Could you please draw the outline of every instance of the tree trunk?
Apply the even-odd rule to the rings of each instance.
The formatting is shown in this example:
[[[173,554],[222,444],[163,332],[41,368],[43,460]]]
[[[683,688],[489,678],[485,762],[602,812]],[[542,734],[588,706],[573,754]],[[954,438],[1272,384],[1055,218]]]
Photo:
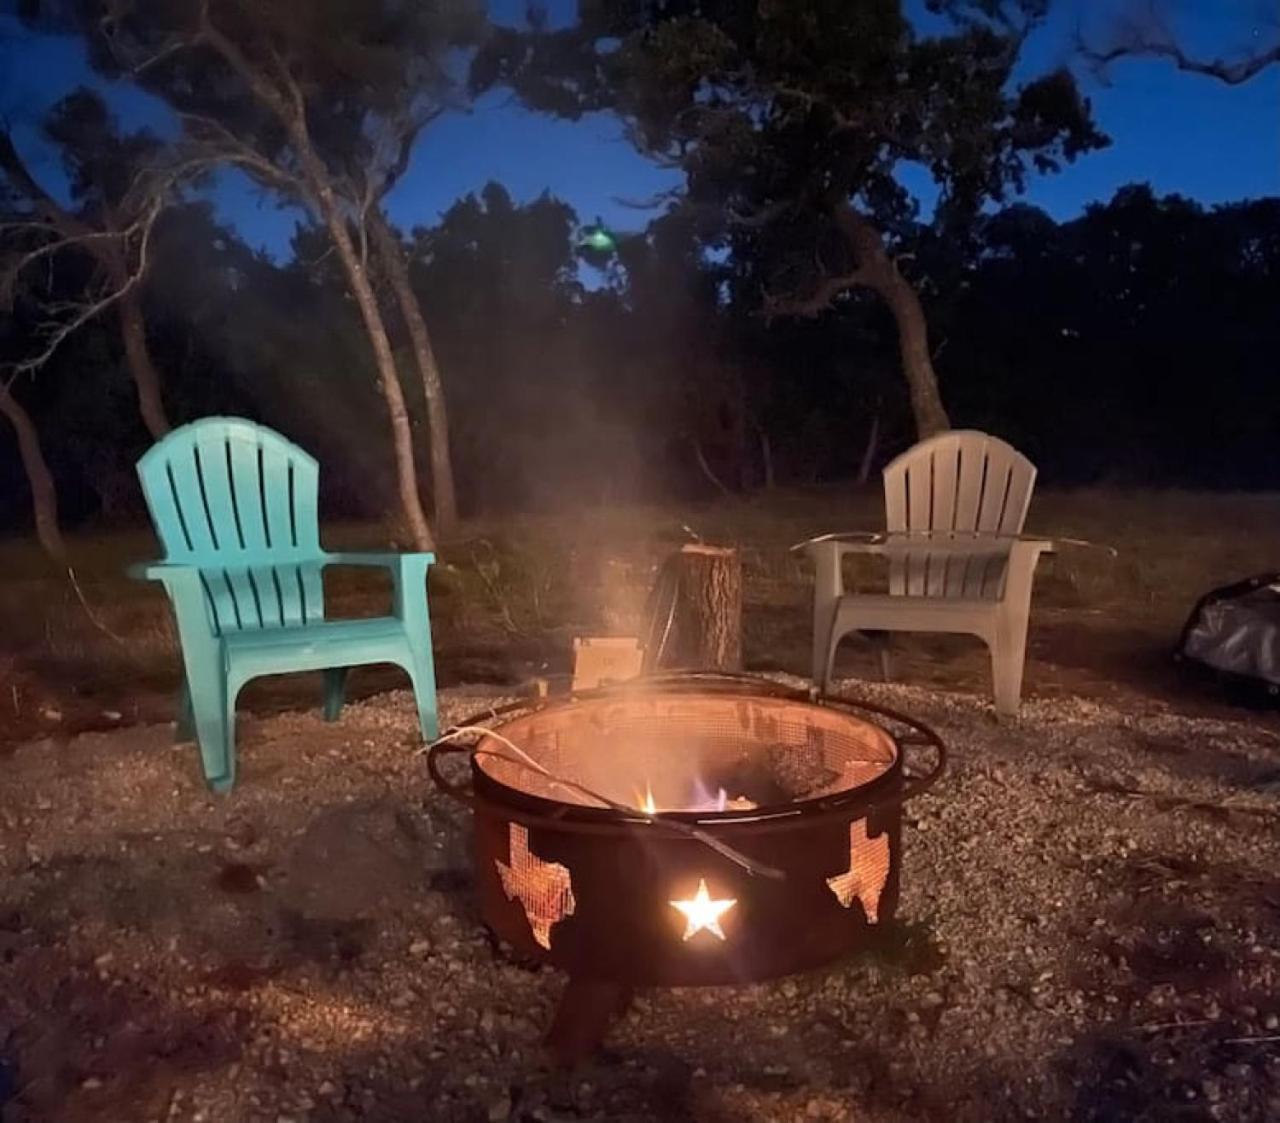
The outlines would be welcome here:
[[[869,481],[878,448],[879,440],[881,412],[881,406],[878,401],[860,464],[857,482],[861,485],[865,485]]]
[[[766,432],[758,420],[753,419],[753,424],[756,431],[759,443],[762,466],[763,486],[766,491],[772,491],[776,485],[775,473],[772,452],[771,443]]]
[[[896,322],[903,373],[908,385],[918,437],[922,439],[950,429],[950,421],[942,402],[928,344],[927,323],[918,295],[886,251],[878,230],[847,201],[839,200],[833,207],[833,218],[855,254],[857,282],[878,292],[889,306]]]
[[[136,389],[141,416],[152,438],[158,441],[172,429],[164,407],[160,376],[153,363],[149,352],[139,290],[134,287],[127,290],[117,303],[117,314],[129,367]]]
[[[117,303],[117,317],[125,346],[127,359],[137,392],[141,414],[152,437],[159,441],[171,428],[164,408],[160,376],[150,358],[139,290],[129,286],[129,268],[122,246],[108,235],[119,235],[110,221],[100,229],[93,228],[58,204],[40,185],[30,173],[7,134],[0,134],[0,164],[10,179],[35,206],[67,244],[78,243],[104,267],[115,287],[124,291]]]
[[[950,429],[950,421],[942,403],[928,345],[927,323],[917,293],[891,262],[892,274],[886,284],[876,287],[888,304],[896,322],[903,373],[908,384],[911,404],[919,440]]]
[[[439,369],[421,309],[412,289],[403,248],[380,208],[374,208],[369,218],[376,251],[387,279],[394,293],[409,334],[424,393],[428,425],[434,517],[438,529],[446,531],[457,523],[456,493],[452,464],[446,403]]]
[[[349,281],[374,352],[381,392],[387,407],[392,434],[398,489],[402,512],[405,516],[415,549],[422,551],[434,551],[434,540],[422,506],[419,492],[411,426],[403,392],[389,339],[368,274],[356,251],[344,218],[339,210],[332,189],[312,171],[312,176],[323,217]]]
[[[694,453],[696,461],[703,474],[721,494],[727,497],[732,497],[733,493],[720,479],[713,470],[705,455],[703,448],[696,436],[690,435],[689,440]]]
[[[248,59],[237,44],[211,22],[207,4],[200,9],[199,36],[241,76],[257,100],[279,120],[289,138],[300,168],[296,180],[324,221],[346,273],[374,352],[380,390],[387,407],[392,434],[400,504],[416,549],[430,552],[434,547],[433,537],[421,504],[415,462],[412,432],[392,348],[365,265],[356,249],[333,186],[331,174],[317,152],[307,127],[305,100],[295,78],[279,60],[274,77],[269,78]]]
[[[690,669],[736,671],[742,667],[742,571],[739,557],[735,549],[692,544],[683,547],[675,559],[679,577],[677,599],[674,612],[675,652],[678,665]]]
[[[0,381],[0,411],[11,421],[16,433],[20,456],[30,487],[37,538],[47,556],[61,566],[65,566],[67,553],[58,520],[56,488],[41,449],[38,433],[28,413]]]

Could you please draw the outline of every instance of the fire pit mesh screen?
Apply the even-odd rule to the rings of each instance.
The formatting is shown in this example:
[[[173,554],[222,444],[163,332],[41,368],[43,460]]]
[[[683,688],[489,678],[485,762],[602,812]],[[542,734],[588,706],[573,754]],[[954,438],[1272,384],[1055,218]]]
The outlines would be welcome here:
[[[708,694],[655,694],[574,702],[520,715],[496,729],[549,773],[619,803],[657,811],[730,811],[769,807],[848,791],[876,780],[894,764],[898,751],[894,740],[878,726],[846,713],[786,699],[729,697]],[[476,763],[493,782],[548,800],[594,806],[590,796],[570,790],[525,765],[484,752]]]

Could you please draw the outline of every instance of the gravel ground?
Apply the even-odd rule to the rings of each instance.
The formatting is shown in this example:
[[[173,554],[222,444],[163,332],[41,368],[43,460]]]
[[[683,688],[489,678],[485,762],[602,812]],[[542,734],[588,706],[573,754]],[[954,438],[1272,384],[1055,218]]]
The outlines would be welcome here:
[[[242,722],[242,780],[231,798],[210,797],[199,784],[193,748],[171,745],[172,728],[149,727],[25,745],[0,763],[0,1099],[3,1122],[130,1123],[134,1121],[561,1120],[1249,1120],[1280,1120],[1280,739],[1274,721],[1192,719],[1137,699],[1121,709],[1072,697],[1027,702],[1019,720],[996,725],[982,700],[904,687],[855,687],[934,723],[953,747],[953,767],[932,794],[908,805],[900,912],[883,949],[812,975],[727,990],[642,993],[598,1060],[570,1074],[547,1069],[539,1045],[563,982],[558,974],[509,961],[486,940],[471,903],[466,815],[431,791],[416,745],[408,695],[386,695],[349,708],[336,726],[304,714]],[[501,701],[473,690],[441,694],[446,722]]]

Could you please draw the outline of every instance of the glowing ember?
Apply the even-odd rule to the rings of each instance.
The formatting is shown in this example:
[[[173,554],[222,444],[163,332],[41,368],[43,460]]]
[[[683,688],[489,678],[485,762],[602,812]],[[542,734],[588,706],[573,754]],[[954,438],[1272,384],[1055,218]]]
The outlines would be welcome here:
[[[843,908],[849,908],[855,898],[859,900],[869,923],[877,923],[880,898],[887,880],[890,863],[890,845],[888,835],[883,833],[870,839],[867,832],[867,821],[863,819],[850,824],[850,863],[848,871],[827,879],[827,883]]]
[[[720,925],[720,917],[736,904],[736,899],[713,900],[710,896],[705,879],[700,879],[698,889],[693,899],[683,900],[673,900],[668,903],[686,917],[686,926],[682,939],[687,941],[700,931],[706,930],[721,940],[725,940],[725,934]]]
[[[715,795],[711,795],[699,780],[695,779],[693,783],[693,790],[688,800],[679,807],[662,809],[692,812],[712,811],[716,812],[752,810],[758,807],[757,803],[746,797],[737,796],[730,798],[723,787],[718,788]],[[660,810],[657,805],[650,785],[646,783],[646,790],[643,796],[636,795],[636,806],[647,815],[657,814]]]

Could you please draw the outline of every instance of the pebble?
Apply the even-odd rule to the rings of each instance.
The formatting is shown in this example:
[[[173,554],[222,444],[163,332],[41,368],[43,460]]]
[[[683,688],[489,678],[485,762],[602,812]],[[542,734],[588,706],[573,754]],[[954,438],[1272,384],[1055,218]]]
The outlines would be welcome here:
[[[1192,815],[1148,816],[1141,805],[1083,795],[1065,805],[1063,745],[1087,736],[1098,752],[1124,751],[1124,733],[1105,709],[1079,719],[1063,699],[1028,698],[1026,724],[986,733],[984,702],[895,687],[869,696],[921,712],[966,749],[927,804],[930,833],[904,831],[901,921],[918,927],[943,958],[941,967],[911,976],[895,960],[852,961],[827,975],[728,990],[655,991],[637,1003],[620,1035],[648,1059],[654,1049],[676,1057],[698,1087],[725,1089],[768,1059],[770,1077],[812,1076],[810,1088],[737,1087],[740,1101],[719,1105],[739,1118],[839,1118],[841,1105],[816,1093],[836,1066],[864,1064],[853,1050],[889,1010],[912,1021],[902,1050],[916,1060],[895,1072],[905,1088],[920,1078],[921,1038],[943,1010],[928,1047],[946,1059],[986,1052],[992,1070],[1034,1074],[1034,1089],[1014,1081],[1009,1118],[1045,1110],[1038,1097],[1055,1090],[1057,1075],[1036,1060],[1072,1048],[1062,1031],[1080,1025],[1076,1040],[1090,1039],[1104,1019],[1125,1027],[1205,1017],[1216,1008],[1192,984],[1135,994],[1128,967],[1108,962],[1103,948],[1137,949],[1154,909],[1128,913],[1125,906],[1168,900],[1169,879],[1147,877],[1138,895],[1125,879],[1150,857],[1179,855],[1207,863],[1244,860],[1245,852],[1236,837]],[[246,1038],[268,1022],[298,1059],[291,1086],[267,1094],[255,1119],[300,1122],[318,1101],[347,1118],[361,1112],[359,1087],[340,1109],[341,1085],[303,1080],[308,1056],[338,1055],[338,1043],[306,1044],[309,1031],[334,1038],[346,1019],[362,1035],[359,1056],[391,1050],[369,1073],[390,1104],[420,1082],[408,1072],[426,1071],[419,1107],[424,1118],[472,1118],[549,1117],[531,1076],[517,1103],[504,1091],[512,1079],[526,1080],[519,1057],[534,1057],[558,995],[554,978],[491,962],[470,919],[436,921],[436,896],[427,910],[391,901],[380,935],[393,955],[368,955],[351,968],[353,1002],[290,967],[283,981],[301,1001],[278,1020],[259,989],[242,996]],[[659,1070],[635,1058],[593,1070],[598,1086],[576,1084],[576,1117],[646,1117],[630,1096],[660,1081]],[[1220,1077],[1196,1071],[1190,1091],[1215,1118],[1234,1119],[1244,1099],[1264,1105],[1272,1075],[1261,1059],[1227,1067]],[[1241,974],[1239,994],[1263,994],[1276,969],[1262,934],[1241,929],[1222,915],[1213,940]],[[228,847],[260,846],[264,864],[281,860],[314,808],[306,804],[254,840],[227,823]],[[166,778],[149,794],[174,804],[181,860],[198,866],[187,802],[209,815],[202,797]],[[1216,1029],[1134,1035],[1154,1070],[1165,1073],[1164,1049],[1177,1063]],[[107,948],[127,949],[113,973],[124,970],[138,950],[99,931],[96,920],[67,938],[81,962],[99,950],[98,970],[115,961]],[[1227,890],[1194,875],[1176,892],[1214,915],[1235,905]],[[1137,775],[1136,786],[1195,795],[1217,780],[1176,776],[1154,767]],[[183,967],[174,955],[162,956],[165,985],[202,1002],[201,967]],[[1005,787],[973,783],[981,757],[1021,752],[1034,740],[1043,753],[999,767]],[[1023,994],[990,1001],[1004,965],[1024,992],[1028,980],[1060,1018],[1035,1011]],[[421,1007],[424,1041],[405,1051],[395,1036],[409,1017],[378,1018],[388,1008]],[[303,719],[288,716],[259,723],[260,749],[269,764],[281,735]],[[957,845],[956,830],[976,820],[991,823],[991,845]],[[167,844],[150,822],[131,844],[131,856],[146,857]],[[1244,1011],[1248,1033],[1275,1032],[1280,1020],[1276,1013]],[[241,1088],[265,1088],[258,1054],[246,1055]],[[454,844],[452,824],[433,817],[437,805],[426,796],[427,829]],[[1273,860],[1277,850],[1266,837],[1249,841],[1252,864]],[[197,915],[181,931],[195,958],[205,918]],[[398,776],[383,755],[400,734],[370,748],[377,767]],[[266,773],[244,798],[265,800],[276,780]],[[369,702],[385,724],[401,698]],[[71,976],[97,993],[111,993],[81,967]],[[189,749],[156,767],[190,770]],[[247,821],[264,822],[263,803],[243,803]],[[1079,915],[1059,916],[1062,900],[1078,901]],[[340,804],[344,788],[323,791],[325,805]],[[1184,722],[1143,711],[1133,721]],[[1212,723],[1193,735],[1220,744]],[[1028,780],[1034,769],[1047,772],[1043,787]],[[1089,972],[1088,993],[1069,988]],[[368,1089],[362,1112],[377,1118]],[[439,1081],[453,1093],[433,1103]],[[819,1008],[834,1015],[831,1024],[814,1019]],[[971,1102],[956,1117],[978,1118]],[[1137,861],[1114,856],[1136,847]],[[157,949],[169,932],[151,932]],[[210,1109],[215,1123],[228,1109]]]

